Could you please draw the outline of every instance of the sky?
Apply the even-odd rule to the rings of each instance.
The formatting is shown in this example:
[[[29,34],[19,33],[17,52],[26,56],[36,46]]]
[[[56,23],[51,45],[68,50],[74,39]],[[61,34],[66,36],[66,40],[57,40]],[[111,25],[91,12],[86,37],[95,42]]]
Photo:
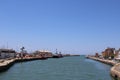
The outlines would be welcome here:
[[[57,49],[63,53],[78,54],[93,54],[97,52],[102,52],[105,48],[109,47],[116,48],[116,49],[120,48],[120,0],[0,0],[0,48],[12,48],[18,51],[23,46],[30,52],[37,50],[49,50],[53,52]]]

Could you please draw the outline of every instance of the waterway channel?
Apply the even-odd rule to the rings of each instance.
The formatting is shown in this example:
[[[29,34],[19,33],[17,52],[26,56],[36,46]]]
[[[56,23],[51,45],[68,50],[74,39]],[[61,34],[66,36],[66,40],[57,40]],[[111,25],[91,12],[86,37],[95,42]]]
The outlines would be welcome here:
[[[4,72],[0,73],[0,80],[113,80],[111,76],[110,75],[110,70],[111,66],[95,61],[94,60],[86,59],[85,56],[74,56],[72,57],[68,57],[60,58],[56,59],[52,58],[45,60],[39,60],[26,62],[18,63],[14,64],[10,69]]]

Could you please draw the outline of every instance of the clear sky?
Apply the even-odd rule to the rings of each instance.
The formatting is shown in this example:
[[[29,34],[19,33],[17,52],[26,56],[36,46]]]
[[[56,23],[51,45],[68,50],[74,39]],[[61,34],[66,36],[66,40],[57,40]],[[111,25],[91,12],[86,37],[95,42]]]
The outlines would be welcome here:
[[[0,48],[5,47],[12,48],[19,50],[20,47],[23,46],[29,51],[33,51],[39,49],[45,49],[53,51],[55,51],[56,48],[64,53],[87,54],[92,54],[96,52],[100,52],[106,48],[109,47],[113,47],[117,49],[120,48],[120,0],[0,0]]]

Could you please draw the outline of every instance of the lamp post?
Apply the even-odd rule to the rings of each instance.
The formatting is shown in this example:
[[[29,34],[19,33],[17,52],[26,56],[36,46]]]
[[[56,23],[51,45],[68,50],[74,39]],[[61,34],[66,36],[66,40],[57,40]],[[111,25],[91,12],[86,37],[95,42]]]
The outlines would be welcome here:
[[[57,48],[56,50],[56,54],[58,54]]]
[[[23,54],[25,47],[21,47],[23,48],[19,48],[21,49],[21,54],[20,52],[21,57],[20,55],[21,59],[23,59]]]

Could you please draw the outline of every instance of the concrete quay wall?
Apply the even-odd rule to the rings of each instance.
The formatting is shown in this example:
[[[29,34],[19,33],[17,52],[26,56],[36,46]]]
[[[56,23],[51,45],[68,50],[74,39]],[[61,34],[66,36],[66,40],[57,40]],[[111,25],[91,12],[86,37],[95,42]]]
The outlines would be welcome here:
[[[4,60],[0,61],[0,72],[6,71],[7,70],[15,63],[15,59],[10,59],[12,60],[6,60],[2,61]]]
[[[100,59],[95,57],[87,57],[90,59],[104,63],[109,65],[113,66],[117,63],[111,60]]]
[[[38,60],[44,60],[48,58],[21,58],[23,59],[19,58],[14,58],[16,59],[10,59],[4,60],[0,60],[0,72],[3,72],[9,69],[10,67],[16,63],[29,61]]]
[[[116,63],[116,62],[110,60],[106,60],[93,57],[87,57],[90,59],[98,61],[103,63],[108,64],[113,66],[110,71],[111,76],[116,80],[120,80],[120,63]]]

